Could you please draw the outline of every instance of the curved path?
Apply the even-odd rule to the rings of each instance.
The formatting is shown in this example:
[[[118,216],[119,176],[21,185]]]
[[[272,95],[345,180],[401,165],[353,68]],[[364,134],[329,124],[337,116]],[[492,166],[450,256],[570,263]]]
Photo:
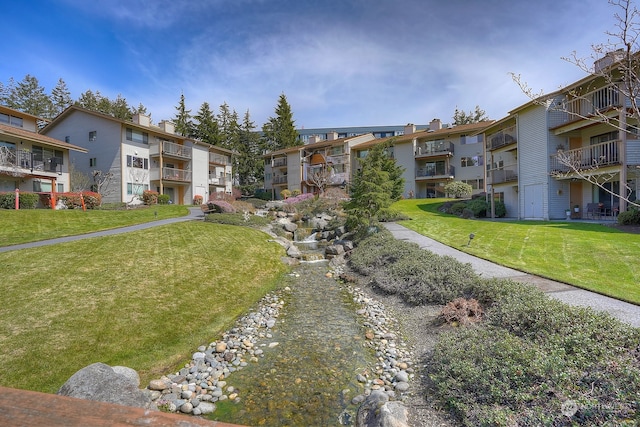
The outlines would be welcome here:
[[[607,312],[617,319],[636,327],[640,327],[640,306],[629,303],[562,283],[532,275],[491,262],[460,251],[408,229],[397,223],[384,223],[385,227],[398,239],[417,243],[422,249],[426,249],[440,255],[450,256],[462,262],[471,264],[476,273],[483,277],[494,278],[508,278],[516,281],[534,284],[550,296],[571,305],[587,307],[592,307],[593,309]]]
[[[0,247],[0,253],[15,250],[38,247],[74,241],[89,238],[106,236],[130,232],[168,224],[193,220],[204,220],[204,215],[199,207],[194,208],[189,208],[189,214],[185,216],[165,219],[123,227],[83,234],[33,242],[15,245]]]

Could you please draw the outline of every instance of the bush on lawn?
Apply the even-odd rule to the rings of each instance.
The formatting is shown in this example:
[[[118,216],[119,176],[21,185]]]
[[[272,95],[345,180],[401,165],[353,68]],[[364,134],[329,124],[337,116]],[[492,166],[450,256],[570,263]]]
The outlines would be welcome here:
[[[619,213],[618,218],[618,223],[621,225],[640,225],[640,210],[634,208],[630,208],[629,210]]]
[[[39,194],[36,193],[20,192],[19,197],[19,209],[34,209],[38,206],[39,198]],[[8,192],[4,193],[0,193],[0,208],[5,209],[15,209],[15,192]]]

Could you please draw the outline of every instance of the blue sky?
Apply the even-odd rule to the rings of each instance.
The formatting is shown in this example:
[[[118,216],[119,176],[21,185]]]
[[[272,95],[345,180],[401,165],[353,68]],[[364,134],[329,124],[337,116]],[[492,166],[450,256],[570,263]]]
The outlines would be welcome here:
[[[512,80],[509,72],[519,74],[533,89],[550,92],[585,76],[583,71],[560,58],[576,51],[579,57],[590,58],[592,44],[605,42],[605,31],[614,31],[616,9],[603,0],[338,0],[35,0],[9,2],[3,6],[2,24],[5,42],[0,53],[0,81],[6,83],[11,76],[18,82],[31,73],[49,93],[60,77],[66,82],[75,100],[85,90],[99,91],[113,100],[119,93],[132,105],[145,104],[155,122],[173,118],[182,92],[193,115],[207,101],[215,112],[224,101],[242,117],[247,109],[259,129],[273,113],[281,92],[290,102],[297,128],[384,125],[425,124],[435,117],[449,123],[456,107],[470,112],[477,104],[496,120],[528,100]]]

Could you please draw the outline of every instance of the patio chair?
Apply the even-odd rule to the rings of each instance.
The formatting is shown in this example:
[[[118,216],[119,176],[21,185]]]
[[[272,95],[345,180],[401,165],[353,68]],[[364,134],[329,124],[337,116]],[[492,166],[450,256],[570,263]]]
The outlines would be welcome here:
[[[601,211],[598,205],[598,203],[588,203],[586,206],[585,214],[586,212],[586,218],[592,217],[590,218],[595,219],[597,215],[598,220],[600,217]]]

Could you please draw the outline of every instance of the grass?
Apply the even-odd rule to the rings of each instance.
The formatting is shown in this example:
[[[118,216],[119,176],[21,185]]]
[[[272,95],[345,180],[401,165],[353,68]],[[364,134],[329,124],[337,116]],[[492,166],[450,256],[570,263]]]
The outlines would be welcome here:
[[[437,208],[445,199],[410,199],[397,202],[392,207],[410,216],[413,220],[400,222],[404,226],[464,252],[522,271],[566,283],[640,305],[640,289],[636,284],[640,282],[640,269],[636,268],[638,255],[640,251],[640,235],[625,233],[610,227],[597,224],[576,222],[508,221],[469,220],[438,212]],[[476,236],[467,247],[471,232]]]
[[[51,210],[47,209],[17,210],[0,209],[0,246],[6,246],[36,241],[82,234],[109,229],[123,227],[135,224],[149,222],[158,219],[164,219],[183,216],[187,214],[188,210],[185,206],[173,205],[159,205],[151,207],[145,207],[129,210]]]
[[[144,382],[174,370],[187,360],[198,346],[213,341],[267,292],[275,288],[286,268],[280,260],[283,250],[262,232],[249,228],[190,221],[140,231],[0,254],[3,301],[0,310],[0,385],[54,393],[76,370],[95,362],[128,366],[138,371]],[[75,224],[82,215],[97,220],[92,227],[78,226],[81,231],[112,225],[125,225],[133,221],[119,216],[118,212],[70,212],[60,215]],[[32,216],[32,212],[20,211],[30,218],[53,218],[57,212]],[[103,215],[113,215],[114,221],[98,220]],[[68,233],[78,231],[70,227]]]

